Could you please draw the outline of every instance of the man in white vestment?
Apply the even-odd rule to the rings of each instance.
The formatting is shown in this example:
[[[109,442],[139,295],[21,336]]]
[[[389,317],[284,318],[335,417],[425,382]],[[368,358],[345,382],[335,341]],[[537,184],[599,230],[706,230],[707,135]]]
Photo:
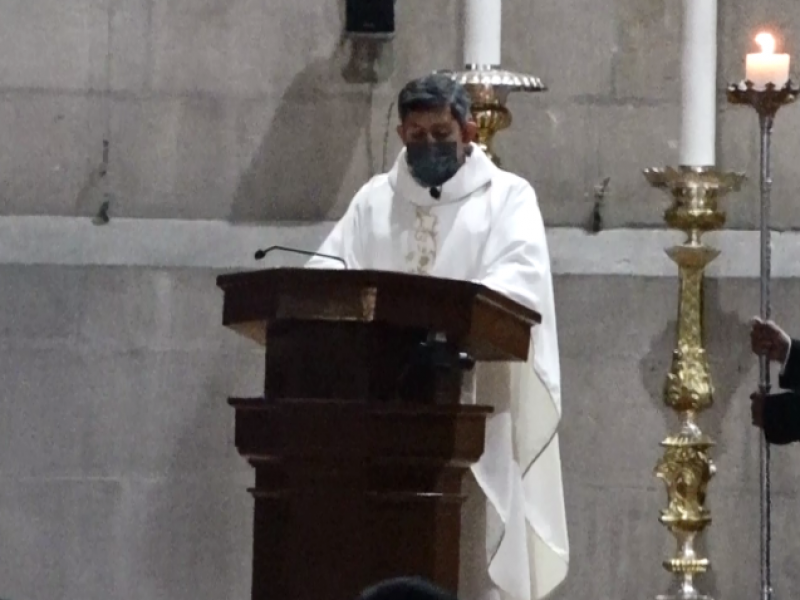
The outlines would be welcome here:
[[[569,551],[557,430],[561,413],[559,356],[551,270],[544,225],[533,188],[526,180],[498,168],[474,142],[477,127],[470,117],[470,99],[465,89],[446,75],[434,74],[408,83],[398,96],[399,124],[397,130],[405,145],[389,173],[375,176],[360,189],[318,252],[342,258],[349,268],[394,271],[479,282],[541,313],[544,322],[533,329],[531,352],[527,363],[478,366],[474,394],[465,394],[464,400],[495,407],[487,423],[485,453],[472,469],[474,491],[464,508],[460,600],[537,600],[549,594],[567,577]],[[306,266],[317,268],[342,268],[341,262],[316,256]]]

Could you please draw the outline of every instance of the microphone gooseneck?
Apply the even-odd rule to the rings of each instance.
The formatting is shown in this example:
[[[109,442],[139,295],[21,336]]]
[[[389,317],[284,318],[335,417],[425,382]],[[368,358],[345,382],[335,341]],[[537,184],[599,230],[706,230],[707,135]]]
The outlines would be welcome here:
[[[261,260],[266,257],[267,254],[273,251],[282,251],[300,254],[311,257],[318,257],[327,258],[339,262],[343,265],[344,269],[348,268],[345,260],[340,257],[331,255],[288,247],[276,245],[263,249],[257,250],[254,255],[255,260]]]

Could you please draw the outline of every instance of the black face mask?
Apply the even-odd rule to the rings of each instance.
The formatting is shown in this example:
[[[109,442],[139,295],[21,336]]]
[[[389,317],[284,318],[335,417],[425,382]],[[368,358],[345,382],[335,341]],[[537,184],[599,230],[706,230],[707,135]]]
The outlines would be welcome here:
[[[412,177],[421,185],[425,187],[437,187],[442,185],[456,174],[461,165],[459,160],[456,142],[412,142],[406,144],[406,160]]]

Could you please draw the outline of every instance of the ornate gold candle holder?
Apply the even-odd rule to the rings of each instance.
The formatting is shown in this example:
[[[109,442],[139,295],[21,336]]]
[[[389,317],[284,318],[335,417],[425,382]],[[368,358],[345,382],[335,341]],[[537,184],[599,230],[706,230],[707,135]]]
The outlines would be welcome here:
[[[472,101],[472,114],[478,126],[478,138],[477,143],[499,167],[501,161],[494,152],[492,147],[494,136],[500,131],[509,127],[512,121],[512,116],[507,106],[508,95],[512,92],[536,92],[547,91],[546,87],[539,78],[507,71],[495,66],[467,65],[463,71],[449,73],[455,80],[464,85],[470,94]]]
[[[682,231],[688,236],[683,244],[668,249],[667,253],[679,268],[679,299],[676,348],[673,352],[672,364],[664,386],[664,401],[679,416],[679,429],[660,443],[666,449],[654,472],[666,485],[668,504],[661,512],[660,521],[677,540],[677,554],[663,562],[664,568],[675,576],[674,589],[658,599],[698,600],[709,597],[697,591],[694,578],[710,570],[710,559],[699,555],[695,547],[696,538],[711,523],[711,515],[705,504],[707,486],[716,469],[708,451],[715,444],[700,428],[697,420],[698,414],[712,406],[714,390],[706,351],[703,345],[703,291],[704,269],[720,254],[717,250],[702,243],[702,234],[721,228],[725,221],[725,213],[719,208],[718,201],[729,192],[739,189],[744,178],[741,174],[721,173],[710,167],[681,167],[677,169],[647,169],[644,173],[650,184],[671,194],[673,203],[665,213],[665,221],[670,228]]]

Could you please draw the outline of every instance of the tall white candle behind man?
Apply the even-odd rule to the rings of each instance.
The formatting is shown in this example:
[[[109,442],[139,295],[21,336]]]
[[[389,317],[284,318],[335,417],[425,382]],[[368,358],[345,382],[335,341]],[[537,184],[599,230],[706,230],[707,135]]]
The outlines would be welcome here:
[[[715,166],[716,110],[717,13],[717,0],[684,0],[682,71],[681,131],[679,158],[681,166]]]
[[[465,26],[464,49],[464,60],[466,65],[497,66],[501,65],[501,44],[502,0],[465,0]]]

